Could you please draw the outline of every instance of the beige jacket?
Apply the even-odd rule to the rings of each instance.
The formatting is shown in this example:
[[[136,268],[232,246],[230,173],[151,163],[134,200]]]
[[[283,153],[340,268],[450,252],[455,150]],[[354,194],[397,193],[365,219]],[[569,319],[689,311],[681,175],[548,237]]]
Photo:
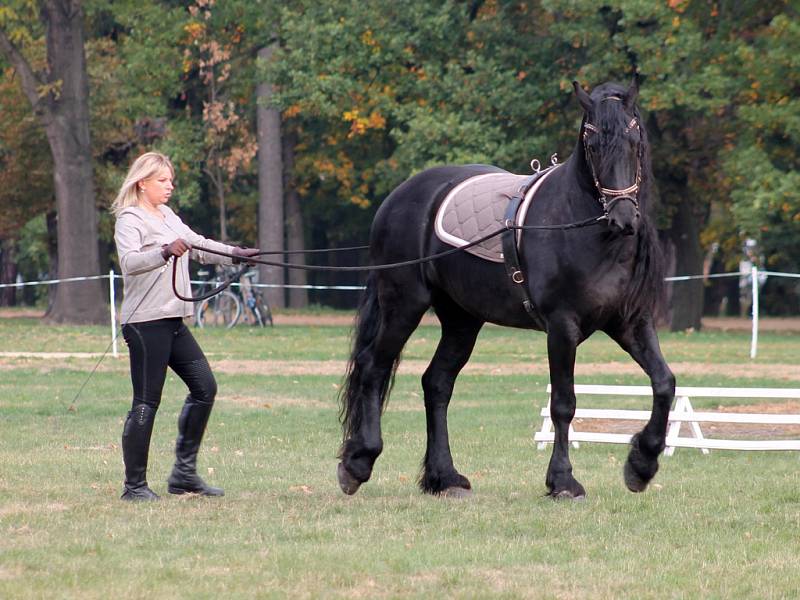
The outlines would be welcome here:
[[[158,207],[165,217],[161,219],[138,207],[130,207],[122,211],[116,220],[114,236],[123,277],[124,291],[121,313],[121,324],[147,321],[172,317],[187,317],[193,315],[194,303],[179,301],[172,288],[172,260],[179,260],[176,287],[183,297],[191,297],[191,291],[188,264],[190,258],[202,263],[232,264],[231,258],[203,252],[193,249],[179,258],[172,257],[166,262],[161,254],[162,246],[181,237],[192,246],[199,246],[232,254],[234,247],[207,239],[195,233],[165,204]]]

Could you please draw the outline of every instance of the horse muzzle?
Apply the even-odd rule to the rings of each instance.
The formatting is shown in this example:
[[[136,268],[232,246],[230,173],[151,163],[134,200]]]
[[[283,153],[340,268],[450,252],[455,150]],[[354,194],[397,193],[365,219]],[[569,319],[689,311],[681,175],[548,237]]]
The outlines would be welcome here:
[[[616,233],[627,236],[632,235],[637,231],[640,218],[640,214],[637,200],[634,196],[624,194],[618,195],[603,203],[607,216],[609,228]]]

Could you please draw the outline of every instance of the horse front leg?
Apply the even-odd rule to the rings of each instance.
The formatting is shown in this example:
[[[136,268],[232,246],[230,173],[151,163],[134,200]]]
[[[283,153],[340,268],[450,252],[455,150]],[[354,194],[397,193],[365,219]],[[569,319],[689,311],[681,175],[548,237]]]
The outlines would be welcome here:
[[[574,369],[577,346],[581,338],[578,328],[570,322],[557,324],[549,324],[547,342],[551,389],[550,412],[554,427],[554,445],[546,477],[546,485],[550,496],[554,498],[581,499],[585,498],[585,489],[573,476],[571,463],[569,459],[569,447],[568,430],[576,410],[576,400],[574,390]]]
[[[631,326],[618,328],[607,332],[641,366],[650,379],[653,392],[653,402],[651,416],[643,429],[632,437],[630,450],[624,469],[624,478],[627,488],[634,492],[643,492],[658,470],[658,456],[664,450],[669,416],[675,392],[675,379],[662,354],[652,319],[647,318]]]

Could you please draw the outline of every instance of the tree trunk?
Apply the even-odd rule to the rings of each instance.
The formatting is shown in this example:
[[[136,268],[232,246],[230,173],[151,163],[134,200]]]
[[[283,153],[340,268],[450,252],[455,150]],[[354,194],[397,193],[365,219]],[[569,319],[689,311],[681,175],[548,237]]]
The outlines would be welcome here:
[[[56,212],[51,210],[47,212],[46,217],[47,230],[48,264],[48,272],[49,278],[55,278],[58,267],[58,249],[57,226],[57,217]],[[45,317],[49,317],[52,311],[55,300],[55,286],[48,284],[48,302]]]
[[[285,176],[284,180],[286,207],[286,225],[287,245],[288,251],[297,251],[305,249],[304,227],[299,196],[293,182],[295,136],[289,134],[284,136],[283,153],[283,160]],[[304,288],[289,288],[288,295],[289,299],[288,306],[292,308],[305,308],[309,305],[308,296],[308,290]],[[288,269],[288,275],[289,285],[304,286],[308,283],[307,271],[299,269]],[[304,254],[290,254],[290,262],[301,264],[306,264],[306,258]]]
[[[18,271],[15,256],[15,241],[8,239],[0,242],[0,284],[15,284]],[[0,288],[0,306],[12,306],[16,305],[16,296],[17,288],[10,287]]]
[[[97,219],[93,184],[92,161],[89,128],[89,90],[84,51],[83,12],[78,0],[48,0],[41,5],[41,18],[45,25],[48,66],[45,82],[40,79],[4,32],[0,30],[0,47],[18,72],[23,89],[35,111],[42,119],[53,157],[58,239],[58,278],[65,278],[99,275],[99,261]],[[102,280],[92,280],[58,284],[49,318],[56,322],[83,323],[99,323],[105,321],[107,312]]]
[[[284,250],[284,203],[281,125],[281,116],[278,110],[267,107],[273,92],[272,84],[263,81],[257,87],[257,118],[259,189],[258,238],[259,247],[264,250]],[[284,286],[284,268],[259,265],[259,282],[266,284]],[[265,295],[270,305],[282,309],[285,305],[284,287],[265,288]],[[271,59],[276,44],[258,50],[258,60],[265,62]],[[274,261],[283,261],[284,254],[277,254],[266,257]]]
[[[214,169],[215,171],[215,185],[217,192],[219,207],[220,235],[220,241],[224,242],[228,242],[227,223],[227,215],[226,202],[223,177],[220,166],[216,165]]]
[[[695,214],[691,201],[683,200],[676,204],[677,210],[673,218],[669,236],[675,248],[675,267],[676,275],[702,275],[704,255],[699,240],[700,218]],[[704,288],[702,279],[673,282],[672,287],[671,317],[670,330],[681,331],[692,328],[696,330],[700,330],[703,307]]]

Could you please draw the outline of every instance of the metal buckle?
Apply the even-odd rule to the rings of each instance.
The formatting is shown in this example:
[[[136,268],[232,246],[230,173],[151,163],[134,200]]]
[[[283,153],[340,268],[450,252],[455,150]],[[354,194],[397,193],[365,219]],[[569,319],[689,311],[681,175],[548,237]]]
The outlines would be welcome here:
[[[523,283],[524,282],[524,278],[522,272],[519,270],[517,270],[512,273],[511,278],[514,283],[519,284]]]

